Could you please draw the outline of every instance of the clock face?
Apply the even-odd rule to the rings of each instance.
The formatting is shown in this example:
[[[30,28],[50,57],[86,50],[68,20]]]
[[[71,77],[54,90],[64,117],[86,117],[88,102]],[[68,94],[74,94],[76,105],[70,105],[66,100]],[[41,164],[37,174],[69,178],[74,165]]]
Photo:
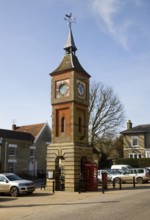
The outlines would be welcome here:
[[[85,93],[85,87],[83,83],[79,82],[77,84],[77,90],[79,95],[83,97]]]
[[[56,89],[55,90],[56,98],[60,98],[69,97],[70,93],[69,84],[70,84],[69,79],[64,79],[66,80],[62,80],[56,81],[56,88],[55,86]]]
[[[64,95],[66,93],[67,89],[67,85],[64,83],[65,84],[61,84],[59,88],[59,90],[60,94]]]

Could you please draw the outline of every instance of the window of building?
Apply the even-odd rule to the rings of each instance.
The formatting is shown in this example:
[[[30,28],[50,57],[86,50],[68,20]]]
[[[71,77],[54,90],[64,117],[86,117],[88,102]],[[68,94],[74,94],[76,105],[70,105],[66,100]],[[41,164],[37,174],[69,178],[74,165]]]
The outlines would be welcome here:
[[[35,149],[30,149],[30,157],[34,158],[35,156]]]
[[[78,122],[78,127],[79,125],[78,130],[80,134],[82,130],[81,131],[82,126],[82,122],[81,117],[79,117]]]
[[[132,146],[133,147],[138,147],[139,145],[139,140],[137,139],[140,139],[136,136],[132,137],[131,141],[132,139],[132,144],[131,142]]]
[[[9,146],[8,151],[9,156],[16,156],[16,148],[10,147]]]
[[[146,158],[150,158],[150,151],[146,151],[146,152],[145,155],[146,153]]]
[[[61,132],[65,132],[65,119],[66,118],[62,117],[61,122]]]
[[[143,156],[139,153],[130,153],[129,156],[129,158],[136,158],[137,159],[142,157]]]
[[[8,172],[16,173],[15,172],[15,163],[13,162],[8,162]]]
[[[16,156],[16,152],[17,146],[16,144],[9,144],[8,147],[8,154],[11,158],[11,156],[15,157]]]
[[[30,158],[35,158],[35,154],[36,146],[30,146]]]

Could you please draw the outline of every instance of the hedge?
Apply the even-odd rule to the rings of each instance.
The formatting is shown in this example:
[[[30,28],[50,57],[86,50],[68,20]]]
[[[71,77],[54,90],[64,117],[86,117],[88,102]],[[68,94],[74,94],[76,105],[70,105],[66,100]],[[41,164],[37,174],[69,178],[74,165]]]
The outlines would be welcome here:
[[[114,164],[125,164],[130,165],[135,168],[139,168],[150,167],[150,158],[141,158],[137,159],[133,158],[118,158],[114,160]]]

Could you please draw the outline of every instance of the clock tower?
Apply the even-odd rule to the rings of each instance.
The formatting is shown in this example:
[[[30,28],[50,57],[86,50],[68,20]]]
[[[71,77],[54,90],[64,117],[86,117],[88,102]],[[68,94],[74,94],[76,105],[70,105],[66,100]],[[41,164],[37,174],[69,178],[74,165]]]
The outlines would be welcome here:
[[[89,81],[90,75],[84,70],[79,61],[76,55],[77,49],[74,42],[71,26],[73,21],[71,13],[65,17],[69,25],[69,31],[67,41],[64,47],[65,54],[60,64],[51,74],[51,93],[52,115],[52,143],[48,146],[47,153],[47,171],[53,171],[56,185],[56,190],[62,189],[66,191],[77,191],[79,179],[82,174],[82,166],[85,161],[92,161],[92,148],[88,144],[88,117],[89,95]],[[50,184],[50,180],[47,180],[47,185]]]

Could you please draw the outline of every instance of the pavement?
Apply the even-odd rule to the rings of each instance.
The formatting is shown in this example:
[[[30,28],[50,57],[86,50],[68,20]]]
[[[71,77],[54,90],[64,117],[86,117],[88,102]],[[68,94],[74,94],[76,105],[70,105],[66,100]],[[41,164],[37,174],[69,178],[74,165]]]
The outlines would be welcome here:
[[[0,220],[19,220],[31,215],[34,213],[38,213],[45,212],[45,211],[48,207],[51,208],[57,207],[60,205],[64,205],[69,204],[73,202],[80,202],[97,197],[99,193],[100,192],[92,192],[82,193],[74,192],[56,191],[54,194],[46,189],[45,190],[43,189],[37,188],[33,194],[31,195],[21,195],[18,197],[12,197],[8,195],[0,195]]]
[[[0,219],[3,220],[16,220],[21,219],[25,216],[32,215],[32,213],[44,212],[47,208],[47,207],[51,207],[51,208],[55,207],[55,208],[60,206],[58,205],[65,205],[71,203],[81,203],[87,201],[93,200],[93,201],[100,197],[104,198],[108,196],[112,198],[118,194],[125,194],[130,191],[137,189],[150,189],[150,183],[148,184],[137,185],[134,189],[132,184],[122,186],[122,189],[119,188],[119,184],[114,190],[112,186],[113,185],[109,185],[107,190],[103,191],[102,190],[101,186],[99,186],[99,190],[95,192],[80,192],[82,193],[76,192],[57,191],[54,193],[51,192],[47,189],[43,189],[37,188],[33,194],[31,195],[22,195],[18,197],[12,197],[8,195],[0,195]]]

